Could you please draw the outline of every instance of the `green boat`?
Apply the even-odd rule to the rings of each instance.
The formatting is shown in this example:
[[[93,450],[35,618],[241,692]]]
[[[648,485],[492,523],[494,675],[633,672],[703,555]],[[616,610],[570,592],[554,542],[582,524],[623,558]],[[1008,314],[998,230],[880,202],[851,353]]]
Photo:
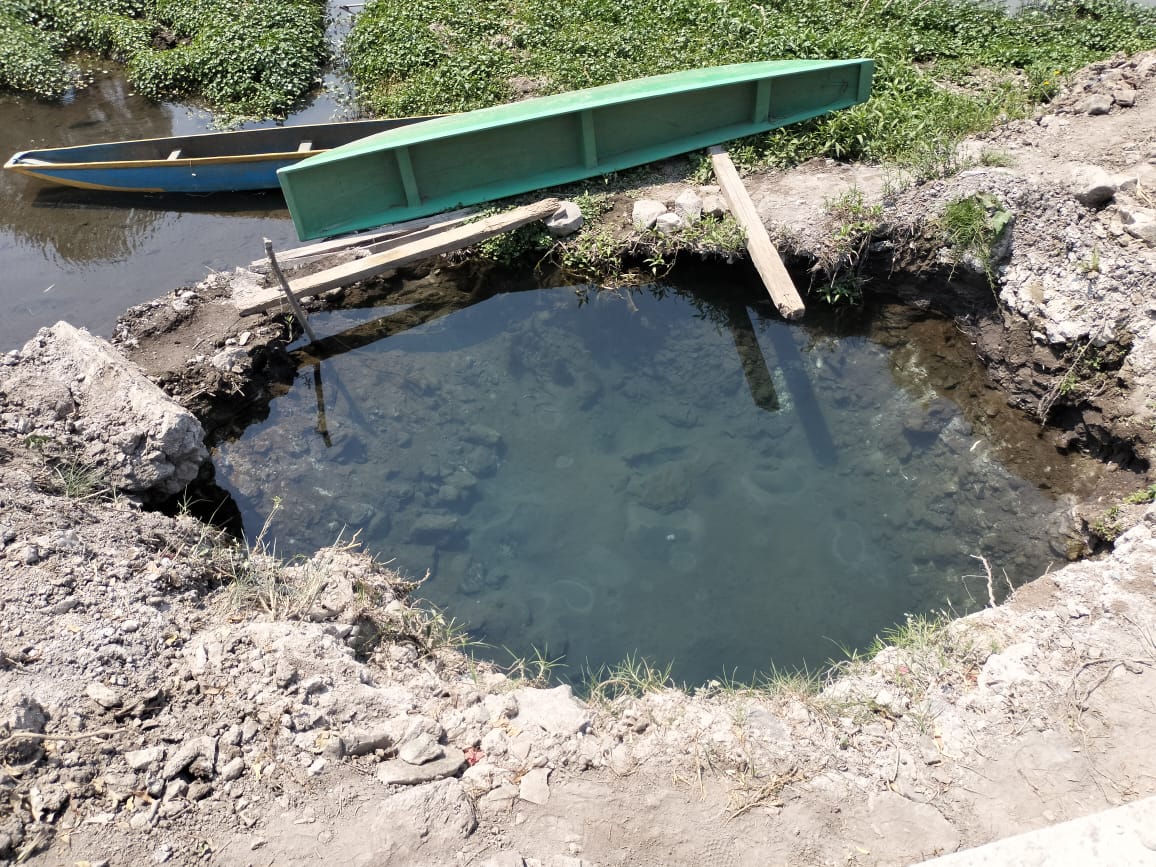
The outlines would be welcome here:
[[[503,198],[628,168],[791,124],[864,101],[870,93],[874,62],[870,59],[772,61],[729,65],[661,75],[537,98],[434,119],[363,138],[278,170],[278,178],[301,240],[324,237],[429,215],[439,211]]]

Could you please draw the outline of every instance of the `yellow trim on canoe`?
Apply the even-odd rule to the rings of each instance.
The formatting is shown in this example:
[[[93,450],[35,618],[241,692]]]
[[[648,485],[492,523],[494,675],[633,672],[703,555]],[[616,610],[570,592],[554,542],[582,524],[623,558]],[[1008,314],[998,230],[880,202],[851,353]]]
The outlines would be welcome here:
[[[288,160],[297,161],[323,152],[323,150],[275,152],[252,155],[239,155],[208,157],[179,158],[175,160],[165,159],[68,162],[40,161],[37,168],[68,169],[89,169],[132,168],[189,167],[275,160]],[[17,163],[5,167],[24,171],[25,164]]]
[[[122,185],[105,185],[70,179],[64,181],[52,175],[42,174],[28,167],[17,165],[8,165],[4,168],[16,171],[24,175],[58,185],[64,185],[82,189],[124,192],[161,193],[167,191],[163,188],[144,188],[126,187]]]

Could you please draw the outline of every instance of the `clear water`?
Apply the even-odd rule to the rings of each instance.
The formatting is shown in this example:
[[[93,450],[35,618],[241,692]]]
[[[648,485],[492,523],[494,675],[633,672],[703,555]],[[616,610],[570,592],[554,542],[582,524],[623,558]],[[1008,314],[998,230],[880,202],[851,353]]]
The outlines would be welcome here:
[[[931,387],[917,354],[855,334],[842,336],[771,320],[667,286],[630,294],[553,289],[502,295],[323,362],[318,390],[312,367],[241,440],[220,447],[217,473],[242,508],[247,528],[256,532],[281,497],[270,531],[281,553],[308,551],[358,529],[366,546],[413,577],[431,573],[421,592],[468,626],[499,660],[540,650],[564,657],[572,677],[634,654],[674,667],[675,678],[695,684],[731,671],[744,678],[773,667],[819,666],[914,613],[950,608],[962,613],[988,601],[980,554],[995,566],[996,594],[1042,573],[1053,559],[1061,502],[1003,468],[991,443]],[[314,330],[332,335],[383,310],[313,317]],[[324,432],[319,432],[318,400],[325,404]]]

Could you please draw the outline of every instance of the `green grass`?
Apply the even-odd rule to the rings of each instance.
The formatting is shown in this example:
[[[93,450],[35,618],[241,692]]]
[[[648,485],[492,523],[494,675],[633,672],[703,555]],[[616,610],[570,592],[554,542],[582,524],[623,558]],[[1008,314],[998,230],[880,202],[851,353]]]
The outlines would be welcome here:
[[[60,98],[87,79],[82,66],[97,57],[126,63],[128,81],[147,97],[157,100],[195,98],[207,102],[224,122],[247,117],[282,117],[319,82],[321,65],[328,55],[325,40],[326,5],[322,0],[272,0],[232,2],[225,0],[0,0],[0,88],[31,93],[44,98]]]
[[[1119,51],[1132,52],[1156,46],[1156,11],[1113,0],[1059,0],[1029,4],[1012,17],[995,3],[954,0],[798,0],[761,3],[750,0],[674,0],[661,4],[640,0],[578,0],[563,5],[549,0],[372,0],[358,17],[343,54],[364,105],[380,115],[462,111],[502,102],[527,94],[551,93],[699,66],[770,59],[872,57],[877,65],[873,96],[868,102],[833,115],[745,141],[731,152],[746,164],[791,164],[816,155],[925,165],[938,163],[948,144],[1003,117],[1023,114],[1032,102],[1049,99],[1073,70]]]

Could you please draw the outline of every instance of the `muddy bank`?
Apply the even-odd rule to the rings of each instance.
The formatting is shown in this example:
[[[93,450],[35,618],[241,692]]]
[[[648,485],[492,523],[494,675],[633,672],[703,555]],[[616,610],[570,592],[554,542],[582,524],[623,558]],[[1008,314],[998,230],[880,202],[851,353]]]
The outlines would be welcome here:
[[[116,406],[98,387],[105,367],[82,368],[98,351],[66,329],[43,334],[0,366],[1,634],[0,859],[37,864],[477,863],[481,864],[908,863],[1151,794],[1156,653],[1149,625],[1156,614],[1156,510],[1120,499],[1144,486],[1151,441],[1153,249],[1143,235],[1146,184],[1156,147],[1156,87],[1150,58],[1120,59],[1094,68],[1036,121],[1012,123],[973,147],[1004,149],[1015,158],[892,192],[877,169],[818,165],[749,180],[770,226],[790,225],[790,261],[804,286],[811,266],[831,260],[832,198],[854,185],[883,210],[861,262],[866,289],[904,269],[903,300],[955,318],[1011,404],[1044,422],[1062,449],[1082,449],[1117,466],[1091,500],[1085,550],[1120,532],[1113,551],[1053,572],[1013,594],[1010,601],[942,629],[914,621],[871,661],[853,662],[821,693],[787,679],[757,691],[711,683],[692,696],[666,689],[589,704],[533,681],[534,670],[504,674],[465,658],[452,628],[408,606],[409,582],[353,549],[328,549],[291,568],[250,553],[191,516],[142,511],[206,461],[187,434],[201,424],[210,445],[257,415],[303,362],[283,351],[290,334],[284,316],[238,317],[228,302],[229,278],[222,275],[129,312],[113,342],[152,382],[133,380],[141,398]],[[971,262],[944,243],[938,221],[946,201],[983,192],[1015,216],[996,258]],[[423,302],[388,282],[352,287],[314,306],[368,301]],[[484,290],[440,285],[433,271],[410,287],[440,304]],[[623,193],[623,203],[644,197],[674,200],[660,185]],[[1085,185],[1089,165],[1109,176]],[[1096,509],[1116,508],[1110,530]]]

